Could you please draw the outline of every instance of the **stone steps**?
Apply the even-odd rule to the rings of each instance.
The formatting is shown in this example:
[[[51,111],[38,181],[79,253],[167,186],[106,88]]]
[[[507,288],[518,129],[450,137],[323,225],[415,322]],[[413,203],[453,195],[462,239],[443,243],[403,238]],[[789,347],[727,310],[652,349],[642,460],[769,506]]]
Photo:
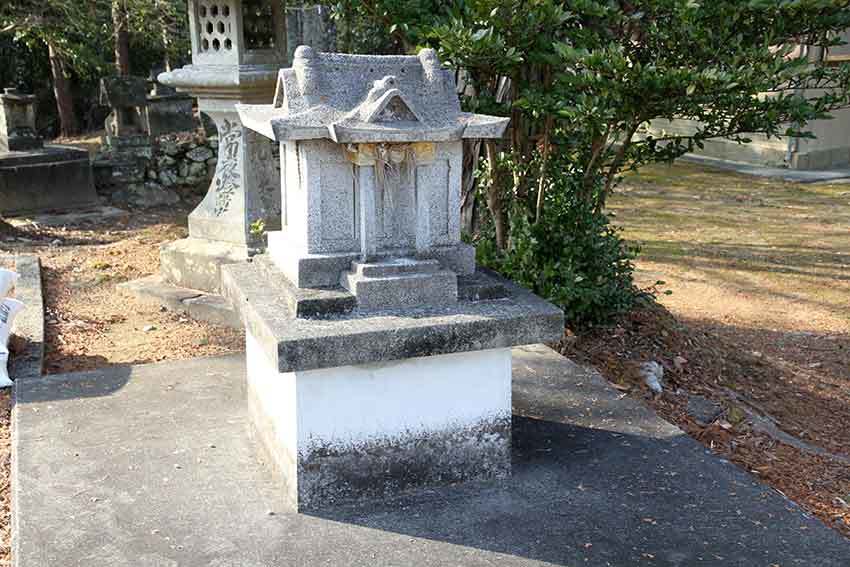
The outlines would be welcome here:
[[[352,262],[352,271],[359,276],[369,278],[380,278],[398,275],[413,274],[424,274],[438,272],[441,268],[439,261],[433,259],[423,260],[407,258],[394,258],[377,262],[367,263],[356,261]]]
[[[451,271],[443,269],[437,260],[422,260],[401,257],[372,262],[352,262],[352,270],[341,275],[340,284],[357,298],[357,307],[363,311],[392,310],[402,308],[414,308],[424,306],[442,307],[456,304],[458,297],[457,275]]]

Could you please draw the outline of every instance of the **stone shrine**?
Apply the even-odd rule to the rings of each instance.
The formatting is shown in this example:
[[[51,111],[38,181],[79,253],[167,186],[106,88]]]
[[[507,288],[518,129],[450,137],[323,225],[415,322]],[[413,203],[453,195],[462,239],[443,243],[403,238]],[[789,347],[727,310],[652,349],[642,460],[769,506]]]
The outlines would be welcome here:
[[[223,289],[243,318],[247,336],[247,395],[258,442],[277,470],[292,510],[309,510],[345,500],[386,496],[407,488],[505,476],[510,470],[512,346],[557,340],[564,334],[562,311],[490,272],[476,270],[474,249],[461,242],[459,215],[463,138],[501,138],[509,119],[461,112],[452,72],[442,68],[433,50],[422,50],[418,56],[370,56],[318,53],[303,45],[296,50],[292,68],[281,70],[273,105],[239,105],[242,124],[281,144],[282,210],[281,230],[269,234],[268,252],[250,263],[223,267]]]
[[[93,183],[90,159],[87,151],[67,146],[49,145],[45,146],[36,129],[35,96],[23,94],[12,88],[6,88],[0,96],[0,215],[12,215],[91,206],[99,204]]]
[[[273,98],[276,74],[286,58],[283,8],[280,3],[269,0],[189,0],[189,10],[192,52],[192,64],[180,69],[160,74],[158,80],[163,84],[198,98],[199,109],[215,122],[219,138],[219,154],[215,176],[203,201],[189,216],[189,238],[165,245],[161,250],[161,274],[166,283],[182,288],[217,293],[220,288],[220,265],[244,261],[262,244],[250,228],[252,224],[262,220],[269,228],[276,228],[280,214],[280,190],[276,161],[273,156],[273,145],[261,136],[242,127],[235,105],[239,103],[269,103]]]

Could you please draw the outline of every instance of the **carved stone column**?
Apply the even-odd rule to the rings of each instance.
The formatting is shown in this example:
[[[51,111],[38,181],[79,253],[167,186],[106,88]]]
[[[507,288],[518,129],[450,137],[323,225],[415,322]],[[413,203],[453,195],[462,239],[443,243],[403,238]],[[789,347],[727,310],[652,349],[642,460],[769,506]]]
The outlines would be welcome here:
[[[252,233],[251,225],[262,220],[266,228],[280,227],[280,175],[275,165],[272,145],[260,135],[244,128],[235,110],[206,112],[216,124],[219,135],[219,152],[215,175],[204,199],[189,216],[189,238],[164,245],[161,251],[161,271],[166,280],[178,286],[216,293],[219,287],[219,266],[225,264],[243,261],[263,246],[259,235]]]

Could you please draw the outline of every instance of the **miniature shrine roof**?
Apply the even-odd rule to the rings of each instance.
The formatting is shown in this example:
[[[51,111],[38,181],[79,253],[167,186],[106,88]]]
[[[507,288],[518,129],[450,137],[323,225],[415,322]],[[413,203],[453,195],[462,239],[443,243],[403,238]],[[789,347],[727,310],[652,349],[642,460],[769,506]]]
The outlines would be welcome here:
[[[434,50],[424,49],[417,56],[382,56],[317,53],[307,46],[301,46],[296,50],[292,68],[280,70],[274,105],[242,105],[238,107],[244,125],[276,140],[330,139],[339,143],[449,141],[465,138],[500,138],[510,121],[506,118],[461,112],[453,73],[441,67]]]

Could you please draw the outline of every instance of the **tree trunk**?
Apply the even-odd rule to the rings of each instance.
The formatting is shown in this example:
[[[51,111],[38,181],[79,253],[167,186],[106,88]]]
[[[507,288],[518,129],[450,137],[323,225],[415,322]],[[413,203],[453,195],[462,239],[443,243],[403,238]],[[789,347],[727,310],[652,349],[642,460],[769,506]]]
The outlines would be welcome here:
[[[129,39],[128,18],[126,6],[122,0],[113,0],[112,5],[112,15],[114,34],[114,45],[115,63],[117,71],[120,76],[126,76],[130,75]]]
[[[163,39],[164,54],[163,59],[163,67],[166,72],[172,72],[172,64],[170,54],[170,41],[169,36],[167,31],[164,31],[162,35]]]
[[[76,135],[79,131],[77,122],[73,106],[73,98],[68,80],[65,74],[65,66],[61,55],[55,49],[52,43],[48,43],[49,59],[50,61],[54,92],[60,121],[60,135],[64,137],[68,137]]]
[[[535,211],[535,223],[540,222],[542,217],[548,171],[548,165],[551,147],[551,137],[554,126],[554,116],[547,111],[544,122],[544,129],[542,141],[542,155],[538,183]],[[543,83],[545,91],[550,91],[552,84],[552,77],[551,66],[545,65],[543,71]]]
[[[508,221],[507,212],[504,207],[504,198],[502,186],[504,177],[499,169],[496,148],[496,143],[488,140],[485,144],[487,158],[491,169],[491,182],[487,190],[487,205],[493,219],[495,228],[497,245],[500,250],[505,250],[508,245]]]
[[[480,139],[463,140],[464,153],[463,156],[463,167],[461,191],[461,232],[471,235],[475,234],[476,228],[476,208],[477,208],[475,196],[476,182],[475,173],[478,167],[481,143]]]
[[[167,7],[163,5],[163,0],[155,0],[154,4],[160,16],[162,30],[161,35],[162,44],[164,53],[163,58],[163,64],[165,72],[171,72],[172,66],[170,52],[171,44],[170,35],[173,33],[172,16]]]
[[[537,198],[535,210],[535,222],[539,222],[542,217],[544,202],[546,184],[548,172],[548,165],[551,148],[550,138],[554,123],[554,117],[547,115],[545,121],[544,132],[542,144],[542,158],[539,175]]]
[[[614,186],[621,168],[625,160],[626,155],[632,143],[633,138],[643,120],[635,120],[634,123],[627,127],[627,131],[618,148],[613,161],[606,175],[604,189],[599,196],[595,206],[596,213],[602,212],[605,208],[607,203],[607,199]]]

